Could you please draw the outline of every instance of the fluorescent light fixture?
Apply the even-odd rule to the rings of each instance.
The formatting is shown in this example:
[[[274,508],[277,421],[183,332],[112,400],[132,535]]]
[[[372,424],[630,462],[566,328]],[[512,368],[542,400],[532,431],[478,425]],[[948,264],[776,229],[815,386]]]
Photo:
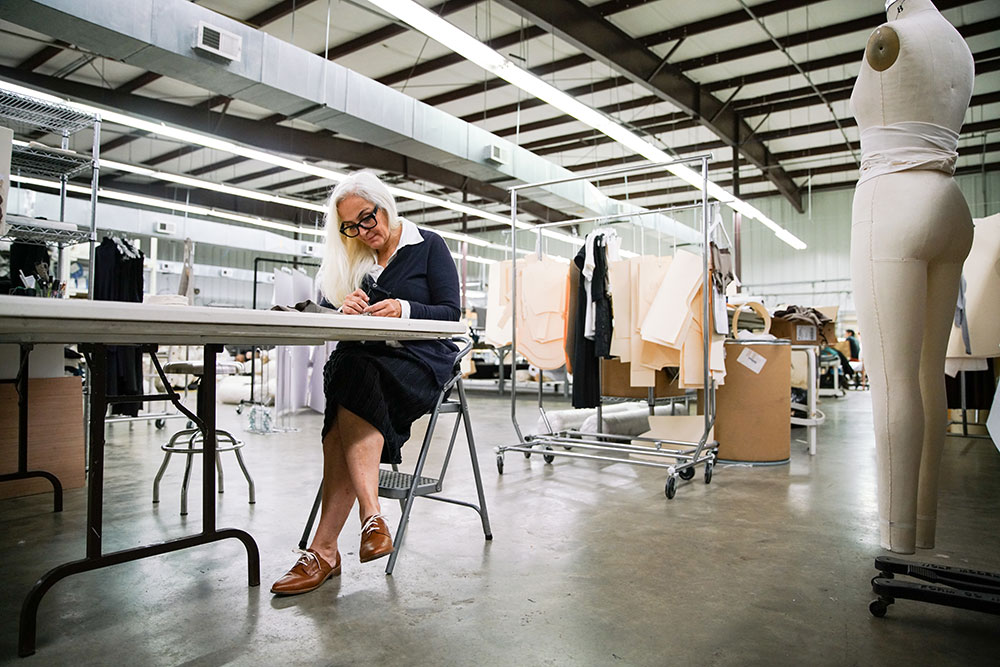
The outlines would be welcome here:
[[[322,230],[316,230],[256,217],[243,215],[223,210],[193,205],[129,193],[99,188],[98,199],[109,199],[173,211],[187,212],[191,214],[234,221],[274,230],[312,235],[317,238],[326,236]],[[16,175],[11,175],[11,181],[27,185],[33,185],[59,190],[60,182]],[[92,188],[73,184],[66,184],[67,191],[90,195]]]
[[[670,163],[674,158],[629,130],[610,117],[584,104],[509,60],[477,39],[412,0],[368,0],[373,4],[498,77],[597,130],[650,161],[661,163]],[[698,172],[682,164],[665,164],[666,169],[690,185],[700,190],[705,187],[704,177]],[[778,234],[778,230],[785,232],[777,237],[797,249],[807,247],[802,241],[765,217],[743,213],[747,216],[759,220]],[[742,201],[709,180],[708,194],[737,210],[735,203]]]
[[[5,81],[0,81],[0,88],[73,108],[84,113],[95,115],[104,120],[175,140],[237,155],[297,172],[337,182],[347,177],[347,173],[284,157],[224,140],[216,137],[171,126],[161,122],[155,122],[57,97]],[[389,186],[390,190],[394,196],[439,206],[472,216],[505,224],[509,224],[509,217],[495,214],[456,202],[397,187]]]

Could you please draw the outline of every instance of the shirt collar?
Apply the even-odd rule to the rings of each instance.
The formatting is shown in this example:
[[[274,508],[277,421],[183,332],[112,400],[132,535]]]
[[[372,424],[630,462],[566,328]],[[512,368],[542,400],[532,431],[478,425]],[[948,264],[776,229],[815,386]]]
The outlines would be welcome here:
[[[402,230],[398,244],[393,254],[386,263],[386,266],[393,261],[395,257],[401,249],[409,245],[415,245],[423,242],[424,239],[420,233],[419,229],[415,224],[404,218],[398,216],[398,220],[401,224]],[[385,267],[375,263],[368,272],[376,279],[380,277]]]
[[[400,217],[398,219],[402,226],[402,231],[399,242],[395,251],[394,255],[398,253],[405,246],[418,244],[424,241],[419,229],[415,224],[404,218]]]

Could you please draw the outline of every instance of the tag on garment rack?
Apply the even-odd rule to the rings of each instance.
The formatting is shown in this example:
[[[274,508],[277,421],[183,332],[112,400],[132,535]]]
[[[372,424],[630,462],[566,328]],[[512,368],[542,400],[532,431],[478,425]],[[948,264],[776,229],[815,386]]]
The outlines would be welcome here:
[[[756,374],[760,373],[767,361],[765,357],[749,348],[745,348],[739,355],[736,361],[747,368],[752,372]]]

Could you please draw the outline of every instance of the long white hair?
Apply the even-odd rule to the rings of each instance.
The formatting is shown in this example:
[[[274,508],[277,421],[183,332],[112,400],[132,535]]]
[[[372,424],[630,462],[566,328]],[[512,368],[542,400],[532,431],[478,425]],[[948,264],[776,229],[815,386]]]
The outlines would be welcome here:
[[[360,287],[362,279],[376,261],[376,253],[357,237],[349,238],[339,232],[341,221],[337,208],[341,201],[350,196],[355,195],[377,206],[387,214],[390,231],[400,227],[395,200],[387,187],[372,171],[360,171],[352,174],[337,184],[329,200],[326,218],[326,248],[320,271],[320,283],[325,297],[335,305],[342,305],[345,297]]]

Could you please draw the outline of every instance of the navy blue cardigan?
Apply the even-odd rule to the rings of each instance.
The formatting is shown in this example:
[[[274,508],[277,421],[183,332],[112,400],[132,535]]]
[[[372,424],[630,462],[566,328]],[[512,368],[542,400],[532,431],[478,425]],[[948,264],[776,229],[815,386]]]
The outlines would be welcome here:
[[[411,318],[453,321],[458,321],[461,317],[459,280],[454,261],[444,240],[438,234],[420,229],[424,242],[401,248],[376,281],[379,287],[388,293],[388,297],[409,301]],[[421,341],[402,341],[403,346],[431,369],[441,386],[454,375],[454,366],[457,350],[454,344],[445,340],[425,340]]]

